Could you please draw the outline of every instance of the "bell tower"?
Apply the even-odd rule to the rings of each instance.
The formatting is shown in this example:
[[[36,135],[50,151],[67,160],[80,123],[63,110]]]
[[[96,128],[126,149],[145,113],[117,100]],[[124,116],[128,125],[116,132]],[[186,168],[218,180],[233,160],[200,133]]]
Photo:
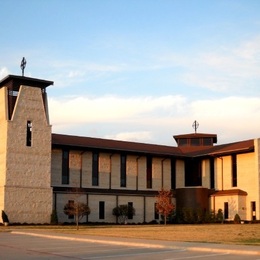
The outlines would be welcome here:
[[[51,167],[51,126],[49,120],[46,88],[54,82],[21,76],[10,75],[0,81],[0,210],[4,210],[7,215],[11,223],[49,223],[52,208]]]

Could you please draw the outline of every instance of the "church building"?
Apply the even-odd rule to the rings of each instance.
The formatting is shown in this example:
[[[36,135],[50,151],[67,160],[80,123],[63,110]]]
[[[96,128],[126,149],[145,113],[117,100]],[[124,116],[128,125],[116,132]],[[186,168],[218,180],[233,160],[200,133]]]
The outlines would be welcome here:
[[[224,220],[233,220],[237,213],[242,220],[249,221],[260,220],[260,139],[243,140],[239,142],[217,145],[217,134],[193,133],[173,136],[173,145],[169,146],[68,135],[53,133],[50,124],[46,88],[54,83],[46,80],[10,75],[0,81],[0,209],[7,213],[10,223],[50,223],[50,216],[54,209],[57,213],[59,223],[74,222],[74,216],[65,215],[63,209],[65,204],[77,201],[87,203],[91,211],[81,222],[116,223],[116,218],[112,213],[113,208],[120,205],[132,205],[135,209],[135,215],[128,216],[128,223],[147,223],[160,220],[156,210],[156,196],[162,188],[173,191],[173,202],[178,210],[186,208],[199,209],[205,212],[216,212],[220,209],[224,212]]]

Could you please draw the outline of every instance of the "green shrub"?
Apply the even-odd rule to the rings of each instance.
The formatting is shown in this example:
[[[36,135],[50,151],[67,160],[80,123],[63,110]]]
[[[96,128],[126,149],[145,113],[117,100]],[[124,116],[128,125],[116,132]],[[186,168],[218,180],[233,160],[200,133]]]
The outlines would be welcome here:
[[[7,215],[2,209],[2,219],[3,223],[9,223],[9,220]]]
[[[216,215],[216,221],[219,222],[223,222],[224,221],[224,217],[222,209],[218,209],[218,211]]]
[[[56,210],[53,210],[51,216],[51,222],[50,220],[51,224],[56,225],[54,224],[58,224],[58,218]]]
[[[236,224],[240,224],[241,223],[241,219],[239,215],[237,213],[234,218],[234,223]]]

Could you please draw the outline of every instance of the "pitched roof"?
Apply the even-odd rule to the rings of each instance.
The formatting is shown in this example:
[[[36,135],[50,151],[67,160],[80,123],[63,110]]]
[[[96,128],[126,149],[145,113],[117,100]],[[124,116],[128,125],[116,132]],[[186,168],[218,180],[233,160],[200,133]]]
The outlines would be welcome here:
[[[193,151],[189,151],[191,152],[186,151],[186,154],[190,156],[206,156],[204,155],[211,156],[223,156],[228,154],[237,153],[253,152],[254,150],[254,141],[255,140],[251,139],[249,140],[248,140],[237,142],[219,145],[213,146],[209,148],[203,150]]]
[[[55,147],[60,146],[65,146],[70,147],[73,149],[79,148],[82,149],[86,148],[107,150],[108,151],[121,151],[137,153],[148,154],[154,154],[162,156],[179,156],[183,155],[181,151],[176,147],[172,146],[159,145],[133,142],[113,140],[97,138],[86,137],[78,136],[74,136],[58,134],[52,134],[52,145]]]
[[[223,156],[228,154],[237,153],[250,152],[254,151],[254,139],[249,140],[208,147],[184,147],[186,148],[170,146],[151,144],[133,142],[113,140],[107,139],[86,137],[80,136],[65,135],[61,134],[52,134],[52,143],[53,147],[68,147],[71,149],[100,149],[113,152],[113,151],[117,151],[133,153],[146,154],[152,154],[162,156],[171,156],[184,157],[188,156],[192,157],[211,156]]]

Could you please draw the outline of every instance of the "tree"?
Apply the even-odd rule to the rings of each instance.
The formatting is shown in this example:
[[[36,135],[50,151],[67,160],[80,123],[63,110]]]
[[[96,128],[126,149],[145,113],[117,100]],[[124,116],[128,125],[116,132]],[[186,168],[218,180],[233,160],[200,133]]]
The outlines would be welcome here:
[[[9,220],[7,214],[6,215],[5,211],[2,210],[2,218],[3,222],[5,225],[9,224]]]
[[[234,218],[234,223],[236,224],[240,224],[241,223],[241,219],[239,215],[237,213]]]
[[[156,197],[156,209],[158,212],[160,214],[164,216],[164,224],[166,225],[167,218],[172,212],[175,208],[171,200],[172,198],[172,192],[169,190],[165,190],[162,188],[163,189],[158,192],[159,193]]]
[[[57,211],[55,210],[53,210],[51,215],[51,219],[50,223],[56,225],[54,224],[58,224],[58,220]]]
[[[78,231],[79,225],[79,221],[85,216],[89,215],[90,213],[90,209],[86,203],[78,202],[79,201],[73,202],[75,201],[69,201],[64,207],[64,213],[69,216],[73,215],[74,216],[76,221],[77,229]]]
[[[112,212],[112,214],[118,218],[120,224],[123,223],[127,223],[128,216],[130,216],[131,214],[131,216],[135,215],[135,210],[133,206],[129,205],[120,205],[116,207],[115,207]]]

